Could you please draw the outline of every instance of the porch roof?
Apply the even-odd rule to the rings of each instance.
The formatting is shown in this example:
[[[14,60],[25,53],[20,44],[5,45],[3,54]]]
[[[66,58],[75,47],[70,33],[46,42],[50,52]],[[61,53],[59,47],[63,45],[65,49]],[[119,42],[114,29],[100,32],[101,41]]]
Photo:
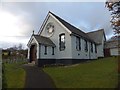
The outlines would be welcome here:
[[[39,44],[41,44],[51,46],[55,47],[55,45],[49,38],[38,35],[34,35],[35,38]]]

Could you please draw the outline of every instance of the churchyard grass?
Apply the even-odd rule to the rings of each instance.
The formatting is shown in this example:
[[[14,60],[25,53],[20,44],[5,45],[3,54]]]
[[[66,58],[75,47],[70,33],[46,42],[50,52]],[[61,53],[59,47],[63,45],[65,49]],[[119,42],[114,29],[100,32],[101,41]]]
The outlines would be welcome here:
[[[4,63],[4,68],[3,66],[4,74],[4,81],[5,79],[4,84],[5,84],[4,88],[24,88],[25,80],[25,70],[20,66],[24,63],[20,62],[18,63],[10,63],[12,64],[8,63]]]
[[[104,58],[100,59],[87,62],[82,63],[75,65],[71,66],[53,67],[45,67],[44,70],[50,77],[51,75],[51,77],[55,83],[57,88],[116,88],[118,83],[118,74],[117,70],[118,62],[118,57],[107,57],[109,58]]]

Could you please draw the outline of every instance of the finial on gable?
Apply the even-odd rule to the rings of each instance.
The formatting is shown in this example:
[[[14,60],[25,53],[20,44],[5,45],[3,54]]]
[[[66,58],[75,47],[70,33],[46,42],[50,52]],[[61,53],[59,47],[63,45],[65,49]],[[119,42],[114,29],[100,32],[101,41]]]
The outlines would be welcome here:
[[[50,11],[48,13],[52,14],[54,13]]]
[[[50,13],[51,13],[51,11],[47,12]]]
[[[33,31],[33,36],[34,34],[34,29]]]

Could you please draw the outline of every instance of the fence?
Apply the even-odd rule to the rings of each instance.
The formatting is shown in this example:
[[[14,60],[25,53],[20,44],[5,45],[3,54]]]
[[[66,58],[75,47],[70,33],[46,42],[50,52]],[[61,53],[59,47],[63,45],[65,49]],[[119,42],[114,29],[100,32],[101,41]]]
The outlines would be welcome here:
[[[27,62],[27,59],[25,58],[11,58],[7,59],[3,59],[3,63],[14,63],[23,62]]]

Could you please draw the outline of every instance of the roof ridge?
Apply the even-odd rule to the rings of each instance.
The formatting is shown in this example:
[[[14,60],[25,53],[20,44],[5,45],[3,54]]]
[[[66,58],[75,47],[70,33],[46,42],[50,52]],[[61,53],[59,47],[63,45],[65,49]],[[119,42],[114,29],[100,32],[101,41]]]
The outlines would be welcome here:
[[[104,29],[98,29],[98,30],[87,32],[86,34],[92,33],[100,31],[104,31]]]
[[[51,12],[48,13],[50,13],[56,18],[67,28],[73,33],[76,34],[77,34],[93,42],[95,41],[89,37],[86,33],[86,32],[83,31],[76,27],[70,23],[69,23],[60,17]],[[69,26],[73,28],[71,30],[69,27]],[[81,35],[77,33],[82,33]],[[68,24],[68,25],[67,26],[67,24]],[[72,30],[73,29],[75,30]],[[76,32],[76,33],[75,33],[75,32]]]
[[[70,23],[62,18],[56,15],[50,11],[49,12],[56,17],[60,18],[62,20],[75,28],[80,30],[80,29]],[[85,33],[85,32],[81,30],[81,31]]]

